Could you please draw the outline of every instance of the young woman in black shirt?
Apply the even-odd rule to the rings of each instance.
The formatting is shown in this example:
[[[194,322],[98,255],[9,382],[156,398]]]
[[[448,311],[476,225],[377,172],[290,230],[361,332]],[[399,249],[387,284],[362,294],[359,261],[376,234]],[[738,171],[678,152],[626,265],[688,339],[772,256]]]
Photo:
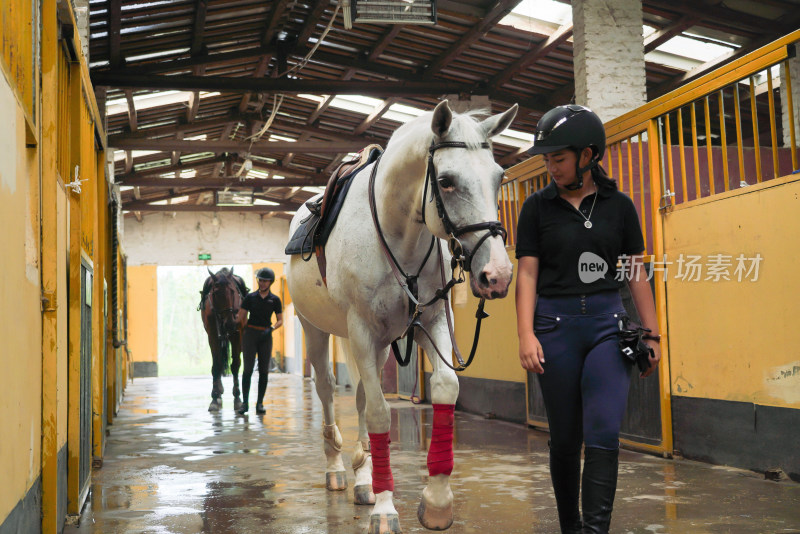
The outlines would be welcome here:
[[[270,269],[266,267],[257,271],[258,290],[250,293],[245,297],[242,303],[242,313],[249,313],[248,320],[243,333],[243,357],[244,363],[242,381],[243,404],[237,412],[242,415],[248,412],[249,408],[248,402],[252,374],[254,369],[257,355],[259,375],[256,414],[264,414],[263,399],[267,388],[272,346],[272,332],[282,325],[282,305],[280,298],[270,292],[270,287],[275,279],[275,273]],[[275,325],[271,325],[271,317],[274,312],[276,320]]]
[[[552,182],[526,199],[519,216],[516,255],[519,261],[516,294],[520,362],[524,369],[538,374],[550,430],[550,469],[562,533],[608,533],[618,473],[619,432],[627,400],[631,366],[623,357],[618,345],[619,319],[625,312],[619,292],[623,278],[627,281],[643,326],[651,330],[647,343],[655,351],[643,376],[650,376],[660,360],[659,330],[652,292],[641,259],[645,248],[636,208],[630,198],[621,193],[599,165],[606,147],[605,130],[597,115],[584,106],[568,105],[549,110],[538,122],[531,154],[543,154]],[[620,277],[616,271],[620,255],[627,267]],[[581,481],[580,457],[582,443],[585,447],[583,476]],[[582,516],[578,505],[582,487]]]

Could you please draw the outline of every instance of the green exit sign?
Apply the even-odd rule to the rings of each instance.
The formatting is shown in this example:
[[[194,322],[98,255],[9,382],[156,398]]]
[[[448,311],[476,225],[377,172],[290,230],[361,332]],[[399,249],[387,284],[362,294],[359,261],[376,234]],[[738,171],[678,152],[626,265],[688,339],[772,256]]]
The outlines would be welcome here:
[[[202,254],[198,254],[198,260],[211,260],[211,254],[209,253],[200,253]]]

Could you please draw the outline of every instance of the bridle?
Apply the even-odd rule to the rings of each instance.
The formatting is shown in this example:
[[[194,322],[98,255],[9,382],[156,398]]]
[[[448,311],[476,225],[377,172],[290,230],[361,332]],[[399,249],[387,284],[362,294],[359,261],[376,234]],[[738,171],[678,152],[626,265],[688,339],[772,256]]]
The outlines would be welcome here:
[[[236,296],[240,291],[234,287],[236,282],[226,278],[224,285],[217,282],[215,277],[212,277],[213,283],[211,294],[211,310],[214,314],[217,322],[217,334],[220,339],[228,337],[224,328],[226,315],[230,314],[232,321],[235,322],[237,316],[240,308],[236,306]],[[217,309],[214,300],[214,296],[220,288],[230,293],[230,298],[231,306],[223,309]]]
[[[433,160],[435,151],[441,148],[468,148],[467,143],[451,141],[449,142],[432,143],[429,149],[428,162],[426,174],[425,188],[423,194],[422,219],[423,225],[426,221],[425,212],[425,201],[429,182],[432,190],[432,198],[435,202],[439,217],[448,236],[448,247],[453,257],[452,261],[454,269],[457,263],[463,271],[470,272],[472,258],[480,246],[490,237],[501,235],[505,243],[507,233],[499,220],[482,222],[458,227],[453,223],[447,212],[438,184]],[[469,232],[474,232],[486,229],[488,231],[480,238],[472,251],[465,248],[457,238]],[[491,149],[489,143],[485,142],[478,146],[483,149]]]
[[[419,317],[425,309],[439,300],[448,301],[448,293],[453,286],[466,280],[463,272],[470,272],[472,258],[480,246],[490,237],[500,235],[505,242],[507,234],[500,221],[487,221],[457,227],[447,213],[436,179],[436,173],[433,159],[436,150],[443,148],[469,148],[465,142],[448,141],[438,143],[432,142],[428,150],[428,158],[425,183],[422,199],[422,221],[425,225],[425,207],[429,182],[433,197],[426,202],[435,201],[438,215],[448,236],[448,247],[451,253],[451,269],[455,272],[458,268],[458,275],[446,280],[441,242],[433,235],[425,257],[413,276],[405,273],[389,247],[381,229],[377,214],[374,186],[380,158],[374,162],[369,181],[369,201],[372,218],[378,235],[381,248],[397,281],[408,297],[409,318],[403,334],[391,343],[393,353],[399,365],[406,366],[410,363],[412,343],[407,342],[405,356],[401,356],[397,344],[398,340],[409,336],[413,339],[415,328],[423,332],[444,364],[455,371],[462,371],[470,365],[475,355],[480,331],[481,321],[489,316],[484,310],[485,299],[481,297],[476,313],[476,325],[472,347],[468,358],[465,362],[455,340],[452,317],[448,306],[444,306],[452,346],[459,366],[454,366],[444,357],[430,334],[420,321]],[[429,258],[436,244],[437,248],[442,286],[428,302],[420,303],[418,295],[418,278]],[[479,239],[472,252],[465,248],[458,238],[468,232],[488,231]],[[484,149],[490,149],[490,145],[486,141],[478,147]]]

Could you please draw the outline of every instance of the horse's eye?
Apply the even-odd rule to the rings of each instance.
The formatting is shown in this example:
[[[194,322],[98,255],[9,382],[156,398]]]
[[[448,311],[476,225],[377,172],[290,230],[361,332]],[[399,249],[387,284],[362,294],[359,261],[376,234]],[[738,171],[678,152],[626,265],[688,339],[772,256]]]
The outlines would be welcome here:
[[[453,189],[454,185],[452,179],[446,176],[438,179],[439,186],[443,189],[447,190],[452,189]]]

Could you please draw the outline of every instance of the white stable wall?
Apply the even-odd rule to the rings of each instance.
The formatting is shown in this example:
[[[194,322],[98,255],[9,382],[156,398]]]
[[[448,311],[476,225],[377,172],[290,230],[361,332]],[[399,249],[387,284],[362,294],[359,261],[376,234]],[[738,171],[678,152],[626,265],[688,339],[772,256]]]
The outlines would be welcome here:
[[[222,212],[215,215],[208,213],[162,213],[145,215],[141,223],[132,217],[125,217],[122,245],[128,258],[128,265],[140,265],[147,264],[180,266],[184,265],[223,264],[245,264],[288,261],[284,249],[288,239],[289,221],[277,218],[263,217],[257,214]],[[209,253],[213,256],[209,262],[197,259],[200,253]]]

